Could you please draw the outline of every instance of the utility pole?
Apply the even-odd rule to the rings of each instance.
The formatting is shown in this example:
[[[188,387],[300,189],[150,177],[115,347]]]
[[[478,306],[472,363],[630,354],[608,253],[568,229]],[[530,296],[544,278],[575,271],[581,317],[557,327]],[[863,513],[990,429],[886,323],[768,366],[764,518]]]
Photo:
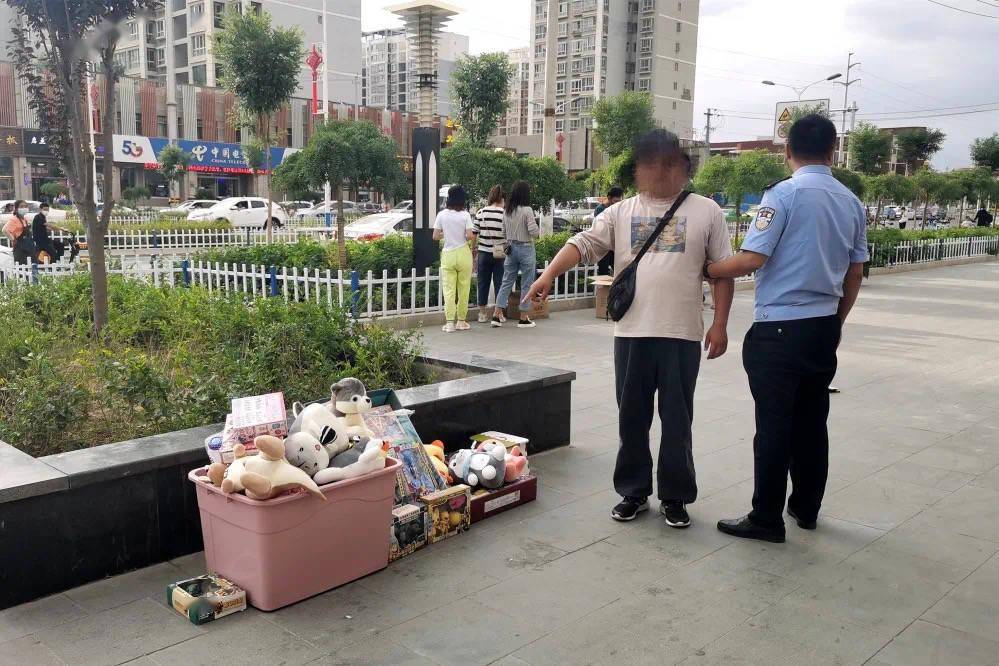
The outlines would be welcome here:
[[[846,82],[835,81],[835,83],[844,86],[844,97],[841,133],[839,145],[839,160],[841,165],[846,165],[847,163],[845,152],[845,146],[847,114],[849,110],[849,101],[848,96],[849,92],[849,88],[852,84],[860,82],[860,79],[851,79],[852,68],[860,65],[860,62],[852,62],[853,51],[848,54],[848,65],[846,71]]]
[[[713,113],[711,108],[708,108],[704,114],[707,120],[705,132],[705,143],[707,144],[708,150],[710,156],[710,140],[712,128],[711,121],[713,115],[718,115]]]

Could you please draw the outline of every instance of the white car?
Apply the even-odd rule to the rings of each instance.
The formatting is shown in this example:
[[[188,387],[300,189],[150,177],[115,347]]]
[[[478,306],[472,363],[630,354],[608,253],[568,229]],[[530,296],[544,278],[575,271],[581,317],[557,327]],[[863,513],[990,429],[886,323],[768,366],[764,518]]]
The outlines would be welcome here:
[[[283,201],[278,204],[290,214],[293,215],[300,211],[302,211],[311,208],[315,205],[312,201],[298,200],[294,201]]]
[[[216,203],[209,208],[193,210],[186,219],[191,222],[228,222],[235,228],[265,228],[267,220],[267,200],[260,197],[230,197]],[[288,215],[277,202],[273,202],[272,213],[272,219],[278,226],[287,222]]]
[[[314,218],[320,221],[327,212],[331,212],[335,218],[339,210],[339,204],[335,201],[331,201],[328,209],[325,203],[318,204],[312,207],[298,210],[295,214],[295,217],[300,220],[310,220]],[[356,203],[344,200],[342,205],[345,216],[357,212]]]
[[[351,240],[377,240],[394,234],[411,235],[413,228],[413,213],[399,212],[388,212],[375,214],[363,217],[345,226],[344,231],[345,238]]]
[[[210,208],[219,202],[217,200],[188,200],[174,207],[168,208],[161,210],[162,214],[175,217],[186,217],[193,211]]]
[[[400,202],[388,212],[398,213],[413,212],[414,204],[413,200],[405,200]]]
[[[66,221],[66,211],[50,207],[47,217],[48,221],[57,225]],[[28,221],[30,222],[33,218],[40,210],[40,202],[32,200],[27,200],[28,210]],[[0,200],[0,211],[9,204],[12,207],[16,200]]]

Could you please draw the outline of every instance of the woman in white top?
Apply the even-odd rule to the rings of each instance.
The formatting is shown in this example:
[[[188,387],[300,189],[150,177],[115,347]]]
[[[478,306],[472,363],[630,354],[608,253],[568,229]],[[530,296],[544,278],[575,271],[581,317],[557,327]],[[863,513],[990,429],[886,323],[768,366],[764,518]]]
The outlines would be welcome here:
[[[466,209],[467,194],[462,186],[459,185],[449,188],[446,209],[439,212],[435,221],[433,235],[434,240],[445,240],[441,259],[441,274],[443,286],[446,323],[443,327],[444,332],[452,332],[456,330],[468,330],[471,326],[466,322],[472,271],[472,253],[468,242],[474,239],[472,219]]]

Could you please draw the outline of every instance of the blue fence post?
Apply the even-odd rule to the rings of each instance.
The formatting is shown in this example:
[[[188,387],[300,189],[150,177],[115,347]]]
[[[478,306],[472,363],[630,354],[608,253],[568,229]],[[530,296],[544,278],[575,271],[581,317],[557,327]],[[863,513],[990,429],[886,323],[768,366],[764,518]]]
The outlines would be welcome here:
[[[332,217],[333,217],[331,212],[327,211],[324,215],[325,221],[325,225],[329,230],[332,226]]]
[[[160,246],[159,239],[159,234],[155,230],[151,232],[151,245],[153,248],[157,248]]]
[[[277,275],[276,270],[276,266],[272,265],[269,268],[269,296],[275,297],[278,296]]]
[[[251,231],[249,227],[246,227],[245,232],[245,245],[249,246],[251,244],[250,237],[250,231]]]
[[[351,273],[351,312],[354,319],[357,319],[358,315],[358,309],[360,301],[360,292],[359,275],[358,271],[354,270]]]
[[[182,282],[184,287],[190,287],[191,283],[190,260],[186,259],[181,261]]]
[[[37,284],[39,280],[38,273],[38,264],[34,262],[31,262],[31,266],[32,284]]]

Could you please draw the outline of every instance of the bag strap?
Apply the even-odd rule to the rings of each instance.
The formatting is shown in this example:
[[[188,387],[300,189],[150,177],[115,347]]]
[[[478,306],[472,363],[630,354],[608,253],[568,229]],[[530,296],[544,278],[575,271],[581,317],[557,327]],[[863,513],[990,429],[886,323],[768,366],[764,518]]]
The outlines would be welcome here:
[[[634,265],[638,263],[656,241],[670,221],[680,206],[690,193],[690,190],[683,190],[677,197],[673,204],[660,220],[656,228],[653,232],[647,239],[645,243],[633,261]]]

